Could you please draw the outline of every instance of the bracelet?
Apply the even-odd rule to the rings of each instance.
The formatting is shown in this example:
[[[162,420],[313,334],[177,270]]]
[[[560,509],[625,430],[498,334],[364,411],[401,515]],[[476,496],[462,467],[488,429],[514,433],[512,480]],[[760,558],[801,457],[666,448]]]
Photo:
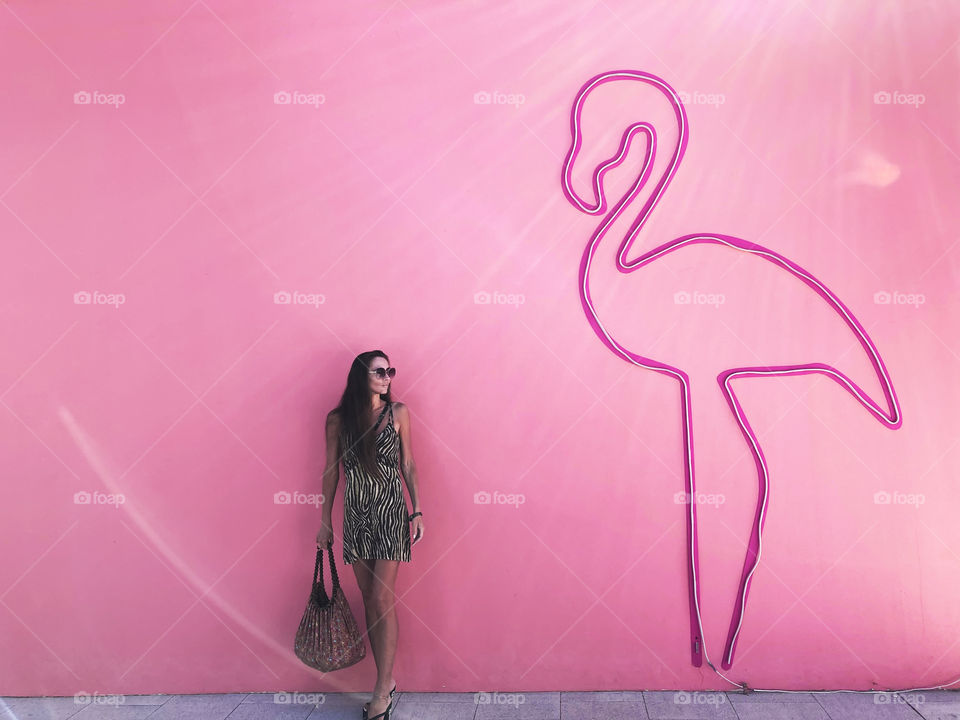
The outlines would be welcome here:
[[[418,512],[408,515],[408,522],[413,520],[414,518],[418,516],[422,516],[422,512]]]

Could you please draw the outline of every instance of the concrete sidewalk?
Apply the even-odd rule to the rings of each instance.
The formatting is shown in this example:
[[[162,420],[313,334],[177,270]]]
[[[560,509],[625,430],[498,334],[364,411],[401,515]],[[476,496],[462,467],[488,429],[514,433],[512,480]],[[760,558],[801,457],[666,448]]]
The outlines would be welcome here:
[[[433,693],[396,692],[391,719],[408,720],[692,720],[712,719],[737,720],[956,720],[960,717],[960,690],[941,690],[904,693],[833,692],[825,693],[749,693],[650,691],[638,692]],[[279,693],[200,695],[106,696],[91,698],[0,698],[0,720],[143,720],[357,720],[361,719],[361,705],[369,699],[369,693]]]

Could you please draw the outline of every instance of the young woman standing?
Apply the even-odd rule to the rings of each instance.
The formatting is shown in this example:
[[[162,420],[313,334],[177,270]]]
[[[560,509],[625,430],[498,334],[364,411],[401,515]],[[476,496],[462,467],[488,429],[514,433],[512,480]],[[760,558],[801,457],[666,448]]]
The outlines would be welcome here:
[[[398,638],[398,626],[395,609],[394,590],[399,563],[411,561],[411,545],[423,538],[424,529],[411,443],[410,414],[405,404],[392,401],[390,387],[397,370],[389,366],[389,359],[381,350],[359,354],[352,363],[340,404],[328,414],[326,422],[326,465],[323,476],[324,503],[321,528],[316,537],[318,547],[325,549],[333,540],[331,513],[339,477],[339,463],[343,462],[345,479],[343,537],[343,560],[353,566],[364,604],[367,628],[378,674],[370,703],[363,708],[363,718],[389,720],[396,685],[392,673]],[[404,481],[414,510],[409,515],[403,491]]]

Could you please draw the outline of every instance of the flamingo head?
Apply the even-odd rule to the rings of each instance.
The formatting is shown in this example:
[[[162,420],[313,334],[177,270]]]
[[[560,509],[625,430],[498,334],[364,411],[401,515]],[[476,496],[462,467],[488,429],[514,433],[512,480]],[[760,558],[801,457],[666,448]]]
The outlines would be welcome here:
[[[686,116],[679,94],[668,84],[657,76],[640,71],[622,70],[602,73],[588,80],[581,88],[571,108],[571,143],[563,165],[561,183],[563,191],[569,202],[586,214],[597,215],[607,212],[607,202],[604,192],[604,174],[624,162],[630,149],[632,139],[638,134],[645,134],[647,141],[642,173],[634,189],[643,185],[651,173],[656,152],[657,134],[653,123],[645,121],[636,122],[636,114],[638,110],[653,114],[657,124],[676,124],[679,129],[678,153],[682,153],[686,143]],[[591,186],[593,198],[587,199],[580,196],[574,186],[574,163],[583,145],[582,115],[585,107],[590,107],[590,113],[602,117],[601,126],[625,127],[620,136],[619,148],[609,157],[598,163],[593,169]],[[607,82],[616,83],[616,93],[594,93]],[[672,111],[675,121],[663,113]],[[664,96],[669,100],[669,107],[661,101]],[[592,121],[590,126],[596,126],[598,122]],[[616,121],[622,117],[622,125]]]

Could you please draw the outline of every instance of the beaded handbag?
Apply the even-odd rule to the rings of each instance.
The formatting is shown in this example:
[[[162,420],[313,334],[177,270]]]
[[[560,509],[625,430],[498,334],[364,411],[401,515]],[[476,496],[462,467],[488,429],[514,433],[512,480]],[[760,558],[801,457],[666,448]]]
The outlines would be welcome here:
[[[329,598],[324,588],[322,550],[317,550],[313,583],[309,599],[295,637],[294,649],[298,658],[308,666],[326,672],[346,668],[362,660],[366,653],[365,645],[340,584],[338,576],[331,542],[328,548],[332,579],[332,588]]]

